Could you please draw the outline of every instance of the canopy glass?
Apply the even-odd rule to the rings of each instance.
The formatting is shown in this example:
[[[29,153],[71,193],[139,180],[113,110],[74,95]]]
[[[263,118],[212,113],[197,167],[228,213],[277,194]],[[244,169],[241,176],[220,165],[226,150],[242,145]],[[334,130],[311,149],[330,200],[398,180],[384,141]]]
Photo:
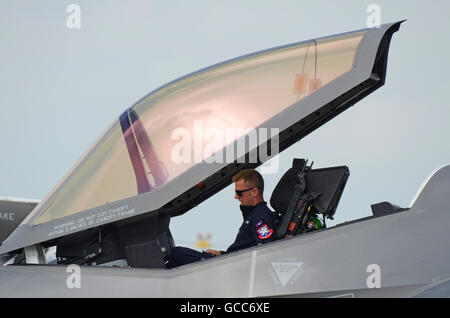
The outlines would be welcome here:
[[[258,127],[271,118],[351,70],[354,64],[355,55],[361,40],[367,31],[360,31],[342,35],[286,46],[249,55],[216,65],[189,75],[161,87],[138,102],[123,113],[120,117],[91,148],[43,204],[37,215],[31,214],[26,220],[28,224],[37,225],[92,208],[151,191],[156,188],[163,187],[216,151],[234,141],[250,129]],[[211,145],[211,132],[223,134],[223,143]]]

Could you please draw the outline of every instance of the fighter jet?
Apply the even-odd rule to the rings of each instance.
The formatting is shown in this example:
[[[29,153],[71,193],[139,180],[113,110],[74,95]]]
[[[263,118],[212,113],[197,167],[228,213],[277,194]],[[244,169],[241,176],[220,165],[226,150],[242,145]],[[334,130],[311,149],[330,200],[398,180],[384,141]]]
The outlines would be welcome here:
[[[447,248],[450,219],[446,214],[450,192],[450,166],[439,168],[426,181],[409,207],[401,208],[388,202],[372,205],[373,216],[330,227],[326,227],[326,219],[333,219],[351,169],[345,166],[316,168],[303,159],[295,157],[273,192],[270,202],[278,218],[275,241],[167,270],[165,261],[175,244],[169,229],[170,220],[191,210],[232,183],[232,176],[243,169],[258,167],[385,84],[390,39],[403,22],[397,22],[380,26],[286,45],[250,54],[223,62],[184,76],[153,91],[122,113],[43,200],[28,202],[3,199],[0,203],[0,287],[0,297],[318,297],[404,297],[442,294],[448,284],[450,253]],[[79,270],[79,284],[71,285],[68,280],[74,268]]]

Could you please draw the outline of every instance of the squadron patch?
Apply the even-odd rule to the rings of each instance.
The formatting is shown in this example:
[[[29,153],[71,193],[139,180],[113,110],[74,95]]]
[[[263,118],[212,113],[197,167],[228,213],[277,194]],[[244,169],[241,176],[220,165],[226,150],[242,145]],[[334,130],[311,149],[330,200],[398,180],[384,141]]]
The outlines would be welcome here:
[[[261,239],[267,239],[271,237],[273,233],[273,229],[272,229],[266,224],[261,221],[256,224],[257,230],[256,228],[256,232],[258,233],[258,238]]]

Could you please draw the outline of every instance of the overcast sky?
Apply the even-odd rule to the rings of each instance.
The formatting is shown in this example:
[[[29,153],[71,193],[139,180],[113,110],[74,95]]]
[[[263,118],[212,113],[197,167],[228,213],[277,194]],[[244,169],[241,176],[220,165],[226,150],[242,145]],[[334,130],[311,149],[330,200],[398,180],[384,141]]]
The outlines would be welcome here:
[[[32,1],[4,0],[0,3],[0,146],[0,196],[42,199],[101,133],[127,108],[154,89],[178,77],[218,62],[256,51],[294,42],[365,28],[369,4],[378,4],[381,10],[381,23],[388,23],[407,19],[391,41],[386,84],[378,90],[280,155],[280,171],[275,175],[266,175],[266,201],[282,174],[290,167],[293,157],[308,158],[315,161],[315,167],[346,165],[350,168],[350,176],[333,224],[370,215],[370,204],[387,200],[407,208],[425,178],[439,166],[450,163],[450,148],[447,140],[450,135],[450,110],[448,96],[450,67],[449,22],[450,2],[446,0],[418,1],[298,1],[199,0],[195,1]],[[224,249],[233,241],[241,222],[241,215],[231,186],[185,215],[172,220],[171,229],[178,244],[188,246],[195,242],[197,233],[211,233],[213,247]],[[65,10],[73,2],[81,7],[81,29],[69,29],[66,23],[69,13]]]

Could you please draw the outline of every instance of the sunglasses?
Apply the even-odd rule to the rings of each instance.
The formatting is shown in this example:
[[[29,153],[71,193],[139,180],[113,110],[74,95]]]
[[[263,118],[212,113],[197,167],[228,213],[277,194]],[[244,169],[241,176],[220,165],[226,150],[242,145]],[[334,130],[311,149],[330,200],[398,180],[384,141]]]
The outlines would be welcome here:
[[[240,196],[238,197],[242,196],[243,193],[253,189],[254,188],[256,187],[251,187],[253,188],[249,188],[244,190],[235,190],[237,196]]]

